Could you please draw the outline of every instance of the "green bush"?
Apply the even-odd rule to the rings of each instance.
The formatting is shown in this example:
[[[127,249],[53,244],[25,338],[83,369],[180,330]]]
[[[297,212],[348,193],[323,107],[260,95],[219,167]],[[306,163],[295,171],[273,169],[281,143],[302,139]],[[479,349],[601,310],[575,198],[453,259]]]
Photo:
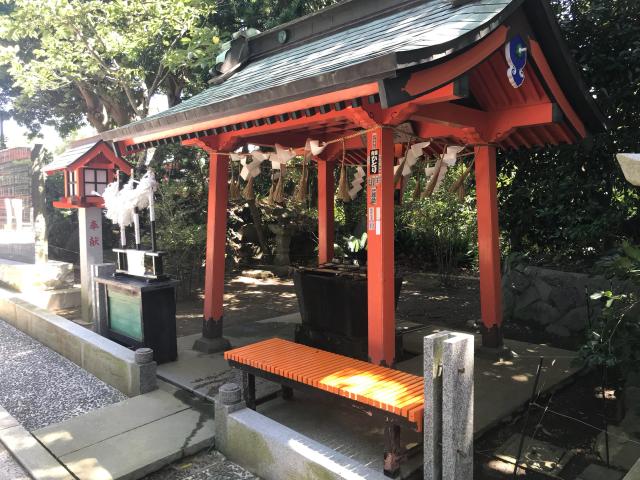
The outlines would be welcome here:
[[[396,256],[407,260],[414,266],[435,267],[445,282],[454,270],[462,266],[469,266],[475,257],[476,247],[476,220],[474,199],[470,196],[461,202],[455,193],[448,193],[447,186],[454,179],[449,179],[445,186],[428,198],[417,200],[410,199],[416,181],[411,179],[406,189],[403,205],[396,208]]]

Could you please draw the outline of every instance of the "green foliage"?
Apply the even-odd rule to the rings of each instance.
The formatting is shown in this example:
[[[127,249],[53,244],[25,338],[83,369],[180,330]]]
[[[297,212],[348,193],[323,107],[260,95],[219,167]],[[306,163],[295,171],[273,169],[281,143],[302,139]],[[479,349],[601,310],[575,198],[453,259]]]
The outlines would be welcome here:
[[[219,42],[217,25],[206,21],[215,13],[212,4],[203,0],[113,1],[89,0],[2,0],[3,11],[0,17],[0,61],[9,73],[15,100],[14,109],[21,111],[26,124],[35,128],[44,123],[64,126],[66,122],[56,122],[56,118],[65,116],[64,110],[54,108],[47,119],[45,111],[37,109],[40,116],[29,114],[28,108],[35,106],[34,97],[55,107],[60,99],[80,99],[79,109],[96,129],[102,130],[124,124],[147,115],[151,98],[158,93],[168,93],[171,103],[178,102],[183,89],[192,77],[186,77],[185,72],[210,66],[201,58],[215,56]],[[78,104],[69,109],[72,116],[77,115]]]
[[[586,366],[609,367],[617,367],[625,378],[630,373],[640,371],[640,305],[635,295],[617,295],[610,291],[603,291],[592,294],[591,299],[600,302],[602,307],[602,314],[598,316],[588,328],[585,342],[578,351],[579,358]]]
[[[615,276],[619,278],[625,279],[629,278],[633,280],[637,283],[640,283],[640,247],[632,245],[627,241],[623,241],[622,245],[615,252],[600,259],[596,264],[596,268],[611,276]]]
[[[208,189],[208,164],[205,153],[195,149],[189,149],[178,147],[172,147],[164,151],[164,158],[160,160],[166,174],[157,173],[160,180],[156,206],[158,242],[160,249],[167,252],[165,270],[180,280],[183,293],[189,294],[201,283],[206,249],[206,233],[207,215],[205,207]]]
[[[348,257],[354,260],[359,265],[365,265],[367,258],[367,245],[368,235],[366,231],[359,236],[354,236],[352,235],[344,239],[346,243],[347,249],[346,253]]]
[[[618,241],[619,236],[638,237],[638,193],[626,183],[614,158],[616,151],[638,151],[638,132],[640,128],[640,74],[640,2],[628,0],[556,0],[552,3],[557,12],[563,35],[567,40],[574,58],[581,67],[581,74],[594,98],[602,109],[609,124],[608,131],[578,145],[502,154],[500,160],[500,222],[514,250],[525,251],[559,266],[569,265],[573,268],[581,259],[591,261]]]
[[[403,205],[396,209],[396,251],[399,256],[404,256],[409,263],[415,266],[431,267],[435,265],[442,278],[446,282],[450,274],[457,268],[464,265],[469,265],[473,257],[476,243],[475,201],[468,196],[463,203],[459,201],[456,194],[447,192],[448,185],[454,181],[453,175],[449,175],[443,187],[429,197],[415,201],[410,199],[415,180],[411,179],[406,188]]]

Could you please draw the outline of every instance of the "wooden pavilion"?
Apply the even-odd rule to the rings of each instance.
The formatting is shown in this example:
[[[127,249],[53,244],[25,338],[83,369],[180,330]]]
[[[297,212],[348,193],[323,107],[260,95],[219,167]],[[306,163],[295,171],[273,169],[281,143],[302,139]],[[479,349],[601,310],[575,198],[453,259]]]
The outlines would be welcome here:
[[[475,153],[483,344],[493,349],[502,346],[502,319],[499,234],[496,188],[496,151],[575,143],[604,128],[603,119],[582,83],[546,0],[347,0],[332,7],[252,37],[239,36],[232,44],[207,90],[164,112],[102,134],[102,139],[114,142],[123,157],[162,144],[177,143],[203,148],[210,157],[205,294],[202,337],[197,346],[207,352],[228,347],[222,336],[229,153],[246,144],[303,147],[309,138],[327,142],[344,136],[348,162],[367,162],[368,296],[369,361],[392,366],[395,356],[394,275],[394,169],[403,155],[403,145],[394,145],[394,128],[409,122],[417,137],[436,140],[431,147],[439,154],[438,145],[464,145]],[[317,157],[319,221],[319,263],[333,259],[334,229],[334,170],[343,147],[334,142]]]

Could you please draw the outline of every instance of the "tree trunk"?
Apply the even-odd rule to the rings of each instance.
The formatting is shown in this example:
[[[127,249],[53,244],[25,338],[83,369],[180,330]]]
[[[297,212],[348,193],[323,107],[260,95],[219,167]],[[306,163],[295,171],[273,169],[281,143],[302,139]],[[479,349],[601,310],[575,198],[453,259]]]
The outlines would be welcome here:
[[[87,117],[90,124],[99,132],[103,132],[109,129],[104,113],[104,105],[98,96],[93,92],[89,90],[86,86],[79,82],[76,82],[76,86],[86,105]]]

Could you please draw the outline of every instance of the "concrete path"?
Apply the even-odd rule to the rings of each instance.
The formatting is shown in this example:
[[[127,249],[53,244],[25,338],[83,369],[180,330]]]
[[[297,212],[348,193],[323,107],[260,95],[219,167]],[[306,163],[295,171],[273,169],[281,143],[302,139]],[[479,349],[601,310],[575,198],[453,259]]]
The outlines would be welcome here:
[[[508,345],[516,354],[513,359],[500,362],[476,356],[475,365],[475,433],[477,437],[525,405],[529,398],[540,356],[545,356],[546,363],[541,380],[542,391],[558,388],[578,370],[570,365],[575,353],[565,350],[508,340]],[[292,401],[274,400],[259,406],[258,411],[270,418],[374,469],[382,469],[382,434],[385,422],[367,416],[356,409],[337,408],[331,399],[310,393],[296,393]],[[239,373],[229,368],[221,353],[206,355],[190,350],[198,334],[178,339],[179,361],[158,366],[158,377],[211,400],[220,386],[227,381],[240,382]],[[225,328],[225,335],[235,347],[275,336],[291,340],[297,319],[294,314]],[[407,323],[408,333],[404,335],[404,349],[418,355],[409,361],[399,363],[395,368],[422,376],[422,338],[440,328],[434,326],[415,329],[416,325]],[[256,385],[258,398],[279,389],[276,384],[257,378]],[[403,441],[408,445],[421,441],[421,436],[406,429],[403,433]],[[476,341],[481,342],[478,334]]]
[[[497,424],[504,418],[526,405],[530,398],[540,357],[545,358],[540,379],[539,392],[544,393],[554,390],[569,380],[580,369],[572,364],[576,356],[574,352],[543,345],[533,344],[505,339],[505,344],[513,353],[513,358],[498,361],[476,354],[475,359],[474,394],[475,399],[474,414],[474,434],[476,438]],[[406,334],[403,339],[405,350],[417,354],[423,353],[423,336],[443,330],[443,328],[432,326]],[[407,361],[398,363],[396,368],[419,376],[423,375],[423,360],[421,355]],[[475,347],[477,352],[481,345],[481,335],[475,334]]]
[[[138,479],[172,462],[212,445],[214,436],[213,409],[210,404],[168,385],[163,385],[162,389],[121,402],[33,432],[36,438],[76,476],[81,480],[108,479]]]

